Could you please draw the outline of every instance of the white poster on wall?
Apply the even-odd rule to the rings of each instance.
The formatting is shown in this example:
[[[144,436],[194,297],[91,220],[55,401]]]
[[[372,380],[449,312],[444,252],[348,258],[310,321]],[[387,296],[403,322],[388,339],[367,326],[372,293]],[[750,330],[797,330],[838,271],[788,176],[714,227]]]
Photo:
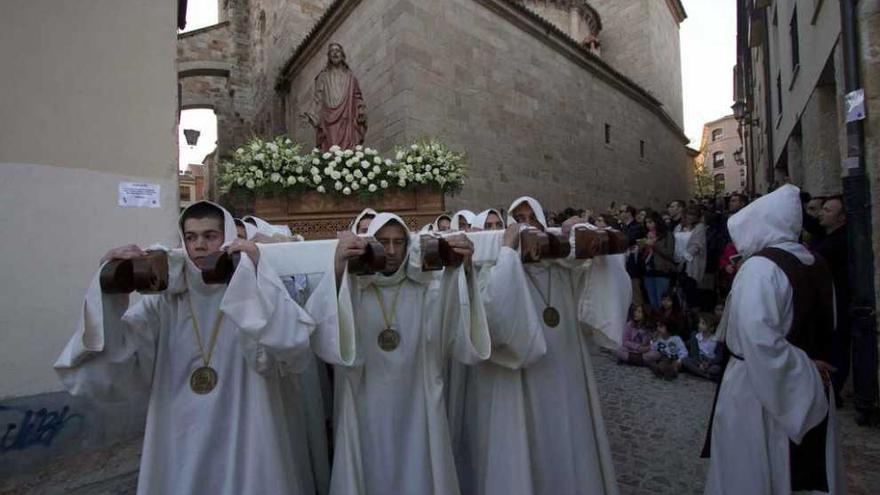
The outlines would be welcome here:
[[[158,184],[127,182],[120,182],[118,188],[118,205],[122,207],[135,207],[160,208],[160,194],[161,186]]]

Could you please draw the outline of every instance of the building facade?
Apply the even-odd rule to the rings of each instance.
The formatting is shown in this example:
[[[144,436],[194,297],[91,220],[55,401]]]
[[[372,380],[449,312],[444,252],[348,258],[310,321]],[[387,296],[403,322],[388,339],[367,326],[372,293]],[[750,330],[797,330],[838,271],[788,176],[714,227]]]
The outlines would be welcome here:
[[[143,432],[144,403],[133,397],[131,403],[104,406],[63,393],[52,364],[72,334],[82,310],[83,296],[104,254],[111,248],[132,243],[174,245],[178,242],[177,125],[178,112],[175,55],[178,3],[174,0],[141,1],[137,0],[62,2],[51,0],[12,0],[2,3],[0,57],[4,72],[0,85],[0,205],[3,209],[0,272],[6,282],[0,290],[0,421],[3,431],[0,453],[0,492],[15,491],[12,479],[41,467],[55,466],[58,457],[115,443]],[[148,207],[123,207],[135,186],[153,193]],[[72,488],[89,482],[82,478],[70,484]]]
[[[842,195],[847,217],[849,274],[853,301],[847,310],[852,316],[854,365],[853,376],[858,375],[857,366],[864,366],[865,349],[877,348],[876,328],[880,275],[875,261],[880,253],[880,193],[878,159],[880,151],[880,70],[880,2],[851,0],[738,0],[737,65],[734,74],[735,99],[734,112],[739,122],[747,165],[747,190],[757,194],[767,193],[781,183],[792,182],[814,196]],[[877,354],[872,352],[866,358],[877,368]],[[872,401],[876,410],[877,385],[875,381]]]
[[[747,176],[746,164],[743,158],[743,149],[737,121],[732,114],[704,124],[701,142],[700,151],[703,170],[711,179],[712,193],[717,196],[729,195],[734,192],[742,192],[746,190]]]
[[[331,40],[341,42],[364,94],[369,123],[366,143],[388,155],[394,146],[432,135],[469,154],[469,181],[460,195],[448,199],[450,208],[498,206],[525,192],[543,197],[551,209],[573,206],[598,208],[614,200],[655,205],[688,194],[692,179],[681,122],[681,76],[678,27],[686,17],[679,1],[630,0],[610,2],[587,0],[470,0],[423,2],[408,0],[313,0],[293,2],[229,0],[223,3],[220,24],[180,36],[178,50],[184,109],[210,105],[218,113],[218,155],[224,156],[251,136],[286,134],[311,148],[315,134],[299,116],[310,99],[312,82],[326,60],[326,46]],[[219,68],[213,72],[193,69],[209,66]]]

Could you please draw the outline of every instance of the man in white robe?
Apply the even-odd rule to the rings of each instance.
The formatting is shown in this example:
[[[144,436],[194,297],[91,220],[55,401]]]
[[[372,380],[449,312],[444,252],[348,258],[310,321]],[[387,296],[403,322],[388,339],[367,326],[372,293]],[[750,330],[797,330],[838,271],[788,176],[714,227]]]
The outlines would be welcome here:
[[[269,264],[259,262],[259,246],[237,238],[234,221],[227,211],[212,203],[198,202],[181,213],[180,231],[185,253],[169,253],[169,288],[161,294],[145,295],[129,307],[129,295],[103,294],[97,274],[90,285],[76,332],[56,362],[55,369],[69,393],[110,401],[123,400],[139,392],[150,395],[138,487],[138,494],[311,494],[315,492],[307,452],[298,446],[306,440],[291,438],[292,428],[281,407],[287,391],[276,369],[279,362],[298,370],[308,362],[309,340],[316,322],[292,300]],[[207,285],[201,279],[205,256],[221,249],[244,252],[229,285]],[[134,258],[143,253],[136,245],[111,250],[104,260]],[[214,371],[214,386],[208,386],[193,377],[204,377],[204,367]]]
[[[469,230],[475,219],[475,214],[468,210],[460,210],[453,215],[451,221],[450,230],[455,231],[460,231],[465,232]]]
[[[444,400],[446,370],[450,357],[470,365],[488,358],[490,350],[488,330],[471,265],[472,243],[462,235],[448,238],[454,250],[465,257],[464,265],[437,272],[421,272],[416,237],[411,237],[402,219],[393,214],[379,213],[371,223],[367,234],[383,244],[388,262],[386,273],[359,277],[348,275],[346,259],[363,253],[365,241],[349,233],[341,235],[337,250],[339,285],[338,307],[340,324],[356,326],[359,352],[354,366],[336,368],[336,430],[331,493],[337,495],[378,495],[391,494],[456,495],[459,491]]]
[[[485,430],[465,437],[476,444],[468,449],[477,456],[470,461],[476,465],[477,480],[472,493],[542,495],[569,494],[617,494],[618,490],[590,358],[586,335],[579,322],[593,322],[593,317],[581,310],[586,307],[581,300],[591,293],[583,283],[592,267],[589,262],[544,262],[524,265],[524,282],[529,290],[529,302],[541,331],[532,334],[526,319],[518,324],[525,326],[516,333],[521,337],[533,336],[534,340],[510,340],[518,343],[493,353],[492,364],[482,367],[481,371],[492,366],[493,378],[488,382],[516,388],[505,396],[515,411],[520,400],[524,411],[505,418],[504,405],[491,404],[492,397],[479,396],[478,426]],[[524,197],[513,201],[508,212],[507,224],[519,223],[547,231],[547,225],[541,205],[532,198]],[[493,297],[491,285],[486,300],[491,325],[494,315],[507,313],[513,308]],[[494,421],[504,421],[509,429],[506,435],[491,429]],[[625,292],[619,295],[621,308],[629,305],[629,296]],[[515,249],[519,237],[515,235],[508,239],[508,249]],[[515,325],[494,330],[516,330]],[[505,477],[516,478],[514,484]]]
[[[788,340],[794,317],[794,290],[783,269],[764,255],[752,256],[768,248],[776,248],[792,255],[804,266],[813,266],[817,258],[797,242],[802,226],[802,212],[798,188],[786,185],[742,209],[727,222],[731,237],[739,253],[747,258],[735,278],[718,334],[728,347],[732,357],[724,374],[715,406],[711,430],[710,463],[705,493],[709,495],[727,495],[754,494],[777,495],[796,493],[793,489],[791,454],[792,444],[801,444],[810,432],[827,420],[825,440],[825,477],[829,494],[845,494],[845,480],[837,442],[833,394],[829,394],[822,375],[830,369],[826,363],[815,361],[803,350]]]

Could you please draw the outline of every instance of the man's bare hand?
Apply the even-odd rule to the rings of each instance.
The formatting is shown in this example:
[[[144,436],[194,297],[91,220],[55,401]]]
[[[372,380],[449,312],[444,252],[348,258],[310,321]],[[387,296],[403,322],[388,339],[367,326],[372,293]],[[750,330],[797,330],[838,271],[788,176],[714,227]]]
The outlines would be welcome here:
[[[134,244],[130,244],[128,245],[119,247],[109,250],[101,259],[101,263],[107,262],[113,260],[128,260],[141,257],[146,255],[146,252],[138,246]]]
[[[831,385],[831,374],[837,371],[837,369],[828,363],[824,361],[818,360],[813,360],[816,365],[823,382],[826,387]]]
[[[464,257],[465,263],[469,263],[474,252],[474,246],[471,240],[463,234],[456,234],[451,236],[446,237],[446,240],[454,252]]]
[[[578,216],[575,216],[568,219],[562,224],[561,228],[563,235],[568,235],[573,227],[574,225],[586,223],[588,222],[585,219]]]
[[[241,252],[246,253],[252,260],[255,266],[258,264],[260,256],[259,250],[255,242],[241,239],[235,239],[225,250],[230,254]]]
[[[503,241],[503,246],[508,247],[514,250],[518,249],[519,243],[520,224],[516,223],[511,223],[505,230]]]

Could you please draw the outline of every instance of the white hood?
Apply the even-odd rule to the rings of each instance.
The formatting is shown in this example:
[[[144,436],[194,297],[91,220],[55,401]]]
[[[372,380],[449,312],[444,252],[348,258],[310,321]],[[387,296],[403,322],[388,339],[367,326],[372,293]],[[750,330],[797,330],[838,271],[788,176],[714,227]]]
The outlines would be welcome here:
[[[360,222],[365,216],[369,215],[376,216],[377,212],[370,208],[365,208],[357,215],[351,224],[349,228],[352,233],[357,234],[357,228]]]
[[[369,227],[366,235],[371,236],[375,236],[378,231],[388,223],[392,221],[397,221],[403,227],[408,237],[411,233],[405,221],[396,214],[383,212],[384,213],[377,213]]]
[[[457,231],[461,230],[460,225],[460,219],[463,217],[468,224],[473,225],[474,221],[476,215],[472,212],[468,210],[461,210],[452,215],[451,225],[450,229],[453,231]]]
[[[802,227],[802,208],[800,198],[800,190],[792,185],[785,185],[775,191],[756,200],[731,217],[728,221],[728,228],[732,239],[739,253],[746,257],[750,256],[765,248],[785,243],[797,243]]]
[[[485,229],[485,224],[487,220],[489,214],[493,213],[497,215],[502,222],[506,226],[504,222],[504,217],[498,210],[492,209],[488,209],[483,211],[476,215],[472,223],[473,227],[481,229]]]
[[[433,231],[438,232],[440,231],[439,226],[439,221],[444,218],[449,220],[451,224],[451,219],[450,215],[444,213],[440,215],[436,218],[432,224],[433,228]]]
[[[266,236],[271,237],[276,234],[281,234],[287,236],[291,235],[290,229],[286,226],[279,226],[273,225],[266,221],[258,217],[249,215],[241,218],[247,225],[247,220],[252,219],[256,224],[257,232]]]
[[[513,210],[514,210],[523,203],[528,203],[534,212],[537,220],[545,229],[548,227],[543,209],[540,203],[532,197],[524,196],[513,201],[509,207],[506,224],[508,225],[516,222],[512,214]]]

